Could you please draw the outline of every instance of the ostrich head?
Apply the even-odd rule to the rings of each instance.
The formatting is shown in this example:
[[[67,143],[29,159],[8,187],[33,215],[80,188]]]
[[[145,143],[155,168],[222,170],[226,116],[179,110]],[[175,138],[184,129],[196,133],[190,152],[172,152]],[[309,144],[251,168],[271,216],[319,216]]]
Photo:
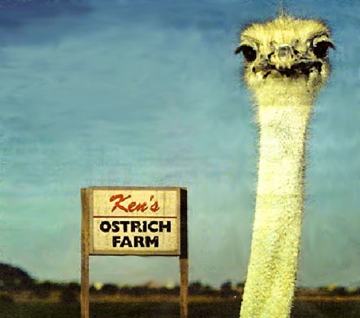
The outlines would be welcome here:
[[[285,15],[281,15],[270,22],[252,24],[243,31],[240,38],[240,43],[235,51],[236,55],[241,52],[244,57],[244,78],[251,91],[259,98],[265,93],[267,99],[270,95],[283,94],[295,96],[300,92],[303,98],[307,95],[312,98],[328,77],[330,69],[328,58],[328,48],[335,48],[330,38],[329,28],[322,22],[317,20],[299,19]]]

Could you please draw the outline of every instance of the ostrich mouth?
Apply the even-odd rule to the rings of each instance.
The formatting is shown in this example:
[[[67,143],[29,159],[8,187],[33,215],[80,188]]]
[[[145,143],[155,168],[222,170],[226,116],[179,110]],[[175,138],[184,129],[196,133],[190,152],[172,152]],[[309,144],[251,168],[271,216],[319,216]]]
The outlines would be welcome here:
[[[304,75],[309,76],[310,73],[316,70],[319,74],[321,72],[322,68],[322,62],[318,61],[302,61],[292,65],[290,68],[277,68],[275,65],[271,64],[266,64],[265,66],[261,67],[261,71],[264,72],[263,78],[265,79],[271,74],[280,74],[281,76],[292,77],[297,77],[300,75]],[[256,72],[255,68],[253,68],[253,71]]]

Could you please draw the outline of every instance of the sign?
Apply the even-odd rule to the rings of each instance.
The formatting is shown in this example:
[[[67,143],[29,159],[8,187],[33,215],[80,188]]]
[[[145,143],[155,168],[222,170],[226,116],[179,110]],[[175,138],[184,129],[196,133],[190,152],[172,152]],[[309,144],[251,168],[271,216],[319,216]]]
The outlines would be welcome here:
[[[184,201],[185,190],[178,188],[108,188],[93,188],[89,189],[90,198],[90,255],[114,255],[118,254],[125,255],[180,255],[181,251],[180,245],[181,227],[181,221],[186,219],[186,215],[181,214],[181,202]],[[185,225],[183,221],[183,233]]]
[[[81,227],[81,318],[90,318],[89,303],[89,277],[90,267],[89,256],[94,255],[109,255],[178,256],[180,272],[180,318],[188,318],[188,267],[187,206],[187,190],[179,187],[90,187],[81,189],[82,214]]]

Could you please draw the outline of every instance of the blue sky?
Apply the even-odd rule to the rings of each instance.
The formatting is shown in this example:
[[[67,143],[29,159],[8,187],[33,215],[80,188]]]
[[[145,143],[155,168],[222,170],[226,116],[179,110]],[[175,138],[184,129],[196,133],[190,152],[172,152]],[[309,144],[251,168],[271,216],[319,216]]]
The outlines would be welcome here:
[[[189,187],[189,209],[190,279],[218,285],[225,280],[241,281],[245,278],[249,254],[255,195],[257,151],[257,134],[249,95],[240,79],[241,59],[233,54],[240,28],[250,22],[275,17],[277,1],[93,1],[44,1],[0,1],[0,69],[2,80],[0,88],[0,261],[23,267],[38,279],[78,280],[80,273],[80,204],[79,191],[81,187],[93,185],[175,185]],[[359,21],[360,3],[353,1],[322,1],[286,1],[289,11],[295,15],[324,18],[331,26],[337,50],[331,53],[333,68],[332,77],[318,98],[310,131],[306,185],[307,196],[298,279],[299,285],[312,286],[327,284],[360,285],[360,200],[359,196],[360,174],[360,112]],[[109,281],[134,284],[152,280],[168,283],[178,280],[178,264],[175,258],[93,257],[91,261],[91,281]]]

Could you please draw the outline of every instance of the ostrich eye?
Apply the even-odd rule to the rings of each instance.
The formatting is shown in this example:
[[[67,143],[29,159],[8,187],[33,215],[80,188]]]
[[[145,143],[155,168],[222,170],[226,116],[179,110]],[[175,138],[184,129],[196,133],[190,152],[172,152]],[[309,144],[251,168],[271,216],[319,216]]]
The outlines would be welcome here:
[[[235,54],[242,52],[243,55],[246,60],[246,61],[251,62],[255,60],[256,58],[256,50],[252,47],[248,45],[241,45],[235,50]]]
[[[331,47],[332,48],[334,48],[334,46],[331,42],[325,41],[321,41],[317,43],[313,46],[313,51],[316,57],[321,58],[322,58],[326,57],[328,53],[328,49]]]

